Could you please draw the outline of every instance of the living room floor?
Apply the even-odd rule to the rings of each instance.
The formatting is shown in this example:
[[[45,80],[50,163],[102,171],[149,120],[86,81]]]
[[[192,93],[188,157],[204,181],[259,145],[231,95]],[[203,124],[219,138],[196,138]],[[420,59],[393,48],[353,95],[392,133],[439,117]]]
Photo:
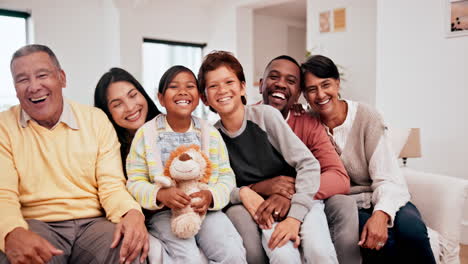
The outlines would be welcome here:
[[[461,244],[460,257],[461,264],[468,264],[468,245],[465,245]]]

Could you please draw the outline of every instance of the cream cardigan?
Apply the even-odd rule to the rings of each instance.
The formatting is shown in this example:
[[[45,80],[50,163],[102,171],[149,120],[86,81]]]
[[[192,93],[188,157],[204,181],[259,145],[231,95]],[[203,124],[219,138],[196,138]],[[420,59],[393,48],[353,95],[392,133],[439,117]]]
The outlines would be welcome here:
[[[347,116],[344,122],[333,130],[333,138],[338,147],[342,150],[341,157],[342,160],[351,180],[351,190],[350,194],[355,198],[360,208],[367,208],[374,207],[374,211],[381,210],[388,214],[391,219],[389,226],[392,227],[396,212],[410,200],[410,195],[404,177],[389,143],[387,129],[382,118],[377,111],[369,106],[364,104],[346,100],[348,107],[348,111]]]

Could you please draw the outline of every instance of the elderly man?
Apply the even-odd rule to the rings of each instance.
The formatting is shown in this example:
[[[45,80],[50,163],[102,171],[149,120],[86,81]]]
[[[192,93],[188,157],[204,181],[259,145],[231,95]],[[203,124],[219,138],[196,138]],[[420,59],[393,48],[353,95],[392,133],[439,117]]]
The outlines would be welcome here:
[[[104,113],[97,109],[70,101],[63,98],[62,90],[66,85],[66,76],[55,55],[48,47],[41,45],[27,45],[15,52],[11,60],[11,70],[17,95],[20,104],[0,114],[0,207],[3,215],[0,219],[0,263],[119,263],[144,262],[148,251],[148,237],[140,207],[125,189],[125,179],[123,175],[119,150],[119,144],[114,129]]]

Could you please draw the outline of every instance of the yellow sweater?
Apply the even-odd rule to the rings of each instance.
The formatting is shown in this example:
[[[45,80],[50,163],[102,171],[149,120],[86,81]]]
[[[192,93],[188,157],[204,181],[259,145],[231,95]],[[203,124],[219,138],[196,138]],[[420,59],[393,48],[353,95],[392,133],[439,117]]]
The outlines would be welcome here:
[[[29,227],[24,219],[35,219],[47,222],[68,220],[101,216],[106,213],[108,219],[113,222],[119,222],[122,215],[131,209],[141,210],[139,205],[126,190],[122,168],[118,142],[115,131],[105,114],[99,109],[67,101],[77,122],[78,129],[72,129],[64,123],[60,123],[51,130],[41,126],[32,120],[23,128],[19,122],[21,109],[18,105],[0,114],[0,250],[4,251],[5,236],[16,227]]]

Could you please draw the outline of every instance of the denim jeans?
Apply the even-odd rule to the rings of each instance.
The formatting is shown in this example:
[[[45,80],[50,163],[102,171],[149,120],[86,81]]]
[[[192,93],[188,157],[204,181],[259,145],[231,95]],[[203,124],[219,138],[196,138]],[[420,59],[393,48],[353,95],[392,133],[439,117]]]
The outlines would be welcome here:
[[[164,166],[169,157],[171,152],[175,149],[181,145],[188,145],[193,144],[201,146],[201,135],[200,133],[201,129],[201,125],[196,118],[192,118],[193,126],[194,129],[191,131],[182,133],[165,131],[166,129],[166,121],[164,117],[159,117],[156,122],[157,130],[163,130],[157,134],[159,135],[155,140],[159,147],[161,154],[161,160]]]
[[[160,132],[156,142],[159,146],[161,154],[161,160],[164,166],[170,155],[173,150],[182,145],[186,145],[195,144],[201,147],[201,142],[199,133],[193,131],[191,132],[180,133],[176,132]]]
[[[336,252],[331,239],[326,217],[324,211],[324,204],[322,200],[315,200],[310,210],[306,215],[300,227],[301,247],[305,263],[312,264],[338,264]],[[270,264],[295,263],[302,264],[300,252],[297,248],[294,248],[292,241],[287,242],[283,247],[272,250],[268,249],[268,241],[269,241],[277,223],[276,222],[271,230],[262,230],[262,241],[263,247],[270,261]]]
[[[388,238],[383,248],[379,251],[361,248],[364,263],[422,263],[429,264],[436,263],[434,257],[429,240],[426,227],[417,208],[409,201],[405,206],[401,207],[395,216],[393,227],[388,229]],[[373,208],[368,209],[359,209],[359,216],[360,234],[365,224],[372,214]]]
[[[241,235],[244,241],[244,245],[247,251],[247,259],[249,263],[263,264],[266,263],[301,263],[301,258],[300,251],[293,247],[293,242],[289,242],[281,248],[277,248],[272,251],[268,249],[267,244],[274,230],[274,226],[271,230],[261,230],[241,203],[228,208],[226,213],[233,223]],[[338,263],[334,246],[331,239],[325,214],[323,201],[314,201],[314,205],[306,216],[300,230],[302,254],[306,263]]]

